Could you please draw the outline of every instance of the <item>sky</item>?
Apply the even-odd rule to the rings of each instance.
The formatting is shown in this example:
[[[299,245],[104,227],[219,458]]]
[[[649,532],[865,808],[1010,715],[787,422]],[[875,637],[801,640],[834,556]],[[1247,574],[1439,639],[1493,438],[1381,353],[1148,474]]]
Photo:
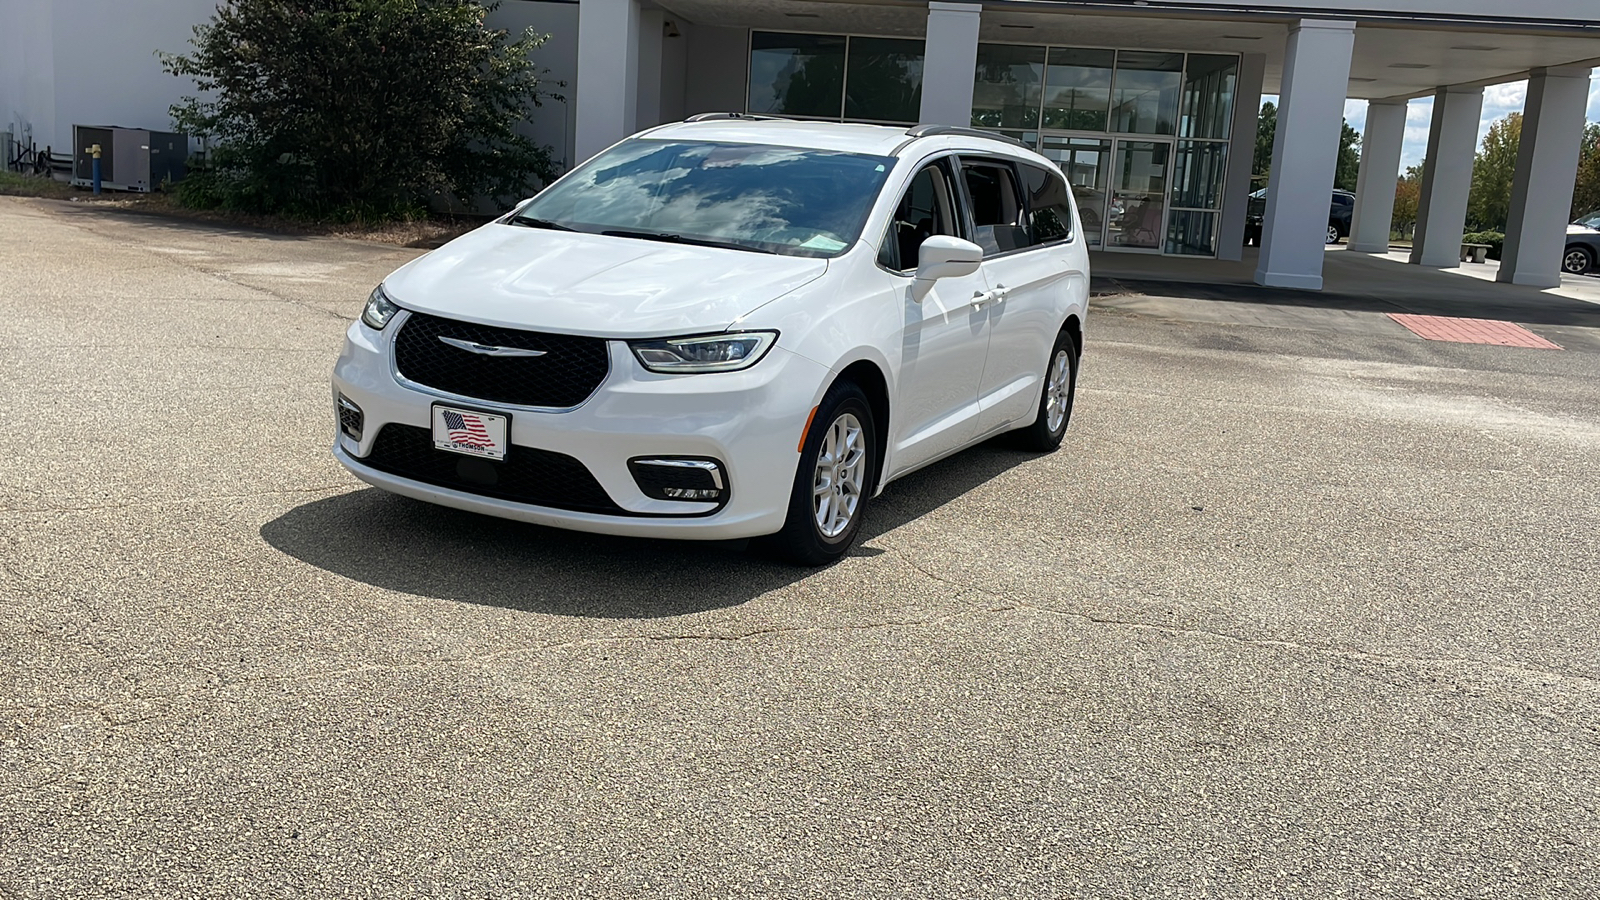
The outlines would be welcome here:
[[[1478,136],[1479,145],[1492,123],[1512,112],[1521,112],[1525,105],[1527,81],[1516,81],[1486,88]],[[1419,164],[1426,152],[1433,105],[1432,98],[1412,100],[1408,105],[1406,135],[1402,151],[1402,168]],[[1364,132],[1367,104],[1360,100],[1346,100],[1344,116],[1357,131]],[[1600,123],[1600,76],[1600,69],[1595,69],[1591,79],[1587,120]],[[1277,102],[1277,96],[1269,96],[1262,99]]]

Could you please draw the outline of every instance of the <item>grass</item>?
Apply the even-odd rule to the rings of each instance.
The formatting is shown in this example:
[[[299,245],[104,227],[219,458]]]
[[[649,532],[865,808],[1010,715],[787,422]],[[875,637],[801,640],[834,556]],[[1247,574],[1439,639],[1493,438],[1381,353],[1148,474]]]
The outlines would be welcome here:
[[[0,196],[15,196],[55,200],[69,200],[178,219],[252,228],[280,233],[329,236],[420,248],[435,247],[483,223],[482,219],[466,217],[442,217],[370,226],[352,225],[322,225],[276,216],[256,215],[217,210],[197,210],[182,206],[170,194],[106,192],[97,197],[88,190],[47,178],[0,171]]]
[[[0,195],[46,198],[51,199],[68,199],[86,193],[64,182],[59,182],[47,177],[25,175],[6,171],[0,171]]]

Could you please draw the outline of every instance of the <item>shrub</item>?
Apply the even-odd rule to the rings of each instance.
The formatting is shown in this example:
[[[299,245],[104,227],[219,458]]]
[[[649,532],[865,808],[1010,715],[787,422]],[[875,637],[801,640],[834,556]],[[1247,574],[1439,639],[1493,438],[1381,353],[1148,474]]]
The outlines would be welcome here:
[[[190,55],[162,54],[164,68],[174,75],[192,77],[205,99],[189,97],[171,109],[177,129],[211,138],[210,156],[183,184],[179,200],[189,204],[317,219],[377,221],[416,215],[438,199],[469,203],[484,195],[503,202],[523,197],[555,175],[550,149],[536,145],[515,129],[547,95],[530,54],[546,37],[527,32],[515,38],[485,27],[486,8],[473,0],[224,0],[210,22],[195,26]]]
[[[1463,243],[1486,244],[1491,246],[1487,254],[1489,259],[1500,260],[1505,239],[1505,235],[1497,231],[1484,231],[1465,234],[1463,238]]]

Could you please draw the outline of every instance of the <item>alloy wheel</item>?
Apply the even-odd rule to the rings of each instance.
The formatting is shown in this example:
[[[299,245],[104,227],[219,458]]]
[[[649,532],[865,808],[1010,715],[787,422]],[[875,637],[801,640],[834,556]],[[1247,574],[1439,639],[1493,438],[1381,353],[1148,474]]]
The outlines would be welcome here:
[[[1326,244],[1333,245],[1338,243],[1340,237],[1337,227],[1329,224],[1326,235]]]
[[[861,423],[852,413],[844,413],[833,422],[824,436],[818,455],[813,480],[813,509],[816,526],[823,537],[831,539],[843,534],[850,526],[860,505],[867,466],[866,442]]]
[[[1065,422],[1071,397],[1071,362],[1065,349],[1060,349],[1052,360],[1046,387],[1046,423],[1049,431],[1053,433],[1061,429]]]
[[[1589,256],[1583,250],[1573,249],[1564,256],[1563,269],[1570,274],[1584,274],[1590,266]]]

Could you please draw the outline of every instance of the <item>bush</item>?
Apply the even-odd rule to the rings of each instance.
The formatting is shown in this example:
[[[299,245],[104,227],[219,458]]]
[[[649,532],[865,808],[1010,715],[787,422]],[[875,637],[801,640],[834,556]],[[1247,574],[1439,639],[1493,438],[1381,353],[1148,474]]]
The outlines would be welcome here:
[[[515,130],[546,95],[530,54],[546,37],[527,32],[514,39],[485,27],[486,8],[473,0],[224,0],[210,22],[196,26],[189,56],[162,54],[164,68],[174,75],[191,77],[208,99],[189,97],[171,109],[177,129],[211,138],[210,157],[182,183],[179,198],[184,204],[317,219],[378,221],[415,216],[439,199],[468,203],[485,195],[503,202],[523,197],[555,175],[550,149],[536,145]]]
[[[1487,254],[1489,259],[1500,260],[1505,239],[1505,235],[1497,231],[1484,231],[1465,234],[1463,238],[1463,243],[1490,244],[1490,249]]]

